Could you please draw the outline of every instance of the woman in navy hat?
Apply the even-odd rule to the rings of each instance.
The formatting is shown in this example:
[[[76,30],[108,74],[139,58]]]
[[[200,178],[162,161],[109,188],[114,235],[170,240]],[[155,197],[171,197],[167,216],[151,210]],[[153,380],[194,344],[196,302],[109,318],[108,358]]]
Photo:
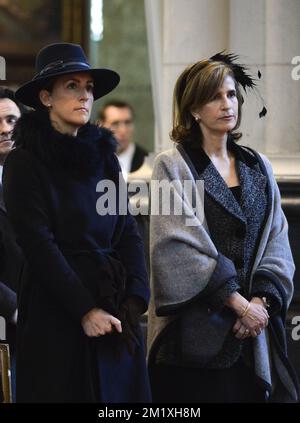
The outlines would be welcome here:
[[[4,195],[7,211],[27,261],[20,279],[17,352],[17,402],[146,402],[151,400],[145,363],[143,341],[139,323],[139,316],[147,310],[149,291],[142,243],[134,220],[128,212],[119,214],[119,200],[123,194],[119,181],[120,167],[115,154],[116,142],[110,132],[89,123],[93,101],[113,90],[119,82],[119,75],[110,69],[91,69],[81,47],[74,44],[59,43],[46,46],[37,56],[36,64],[37,76],[17,90],[16,97],[23,103],[36,109],[22,116],[16,127],[14,137],[16,148],[7,159],[4,170]],[[107,193],[108,201],[116,201],[113,212],[107,213],[101,207],[101,183],[107,180],[114,183],[114,188]]]

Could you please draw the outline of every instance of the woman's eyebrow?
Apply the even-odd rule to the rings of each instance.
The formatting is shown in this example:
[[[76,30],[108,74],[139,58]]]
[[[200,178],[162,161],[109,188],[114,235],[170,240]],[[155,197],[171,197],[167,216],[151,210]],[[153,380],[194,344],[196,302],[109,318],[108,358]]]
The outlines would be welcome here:
[[[6,115],[3,117],[4,119],[13,118],[17,118],[19,117],[15,114],[10,114]]]
[[[71,79],[67,79],[66,82],[74,81],[79,83],[82,81],[76,78],[69,78]],[[88,80],[85,82],[90,83],[94,83],[94,81],[92,80]]]

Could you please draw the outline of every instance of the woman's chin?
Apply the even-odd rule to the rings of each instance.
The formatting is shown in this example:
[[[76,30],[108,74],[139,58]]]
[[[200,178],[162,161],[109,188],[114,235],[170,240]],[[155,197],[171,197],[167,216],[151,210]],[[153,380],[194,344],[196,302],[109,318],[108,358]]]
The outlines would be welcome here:
[[[221,124],[223,125],[219,125],[218,128],[219,131],[222,132],[226,133],[233,130],[236,124],[236,122],[231,122],[225,123],[227,122],[223,123]]]
[[[89,120],[89,118],[85,117],[84,118],[76,119],[75,120],[71,122],[71,124],[77,127],[80,127],[86,124]]]

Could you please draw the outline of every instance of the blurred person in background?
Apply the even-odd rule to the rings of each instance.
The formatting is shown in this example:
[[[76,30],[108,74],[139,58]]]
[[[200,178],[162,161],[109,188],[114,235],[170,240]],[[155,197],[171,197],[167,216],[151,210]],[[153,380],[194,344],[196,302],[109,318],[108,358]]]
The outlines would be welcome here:
[[[0,87],[0,315],[6,319],[7,327],[7,341],[10,347],[12,391],[13,401],[15,401],[15,386],[16,378],[15,369],[17,306],[17,296],[16,294],[23,264],[23,258],[20,248],[16,242],[14,231],[8,218],[3,198],[2,176],[3,166],[6,158],[14,147],[14,143],[12,139],[13,130],[17,121],[26,108],[15,98],[14,92],[10,89],[4,87]]]
[[[134,122],[135,114],[132,106],[127,102],[119,100],[109,100],[99,111],[99,125],[110,129],[113,133],[118,142],[118,146],[117,153],[120,164],[125,180],[127,180],[127,174],[137,170],[142,166],[145,156],[149,153],[134,142],[134,137],[135,129]]]

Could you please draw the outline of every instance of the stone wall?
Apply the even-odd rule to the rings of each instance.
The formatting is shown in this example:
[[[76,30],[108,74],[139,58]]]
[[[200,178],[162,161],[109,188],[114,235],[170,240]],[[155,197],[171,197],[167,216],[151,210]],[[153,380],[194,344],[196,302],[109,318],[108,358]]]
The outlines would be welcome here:
[[[118,98],[130,102],[134,107],[136,114],[136,137],[135,141],[149,151],[153,151],[154,147],[153,132],[153,111],[147,41],[144,7],[144,2],[141,0],[103,0],[103,17],[104,24],[103,39],[98,42],[91,42],[90,55],[93,65],[98,66],[111,68],[117,71],[121,76],[120,86],[102,100],[95,102],[93,117],[96,117],[96,112],[104,101],[114,98]]]

